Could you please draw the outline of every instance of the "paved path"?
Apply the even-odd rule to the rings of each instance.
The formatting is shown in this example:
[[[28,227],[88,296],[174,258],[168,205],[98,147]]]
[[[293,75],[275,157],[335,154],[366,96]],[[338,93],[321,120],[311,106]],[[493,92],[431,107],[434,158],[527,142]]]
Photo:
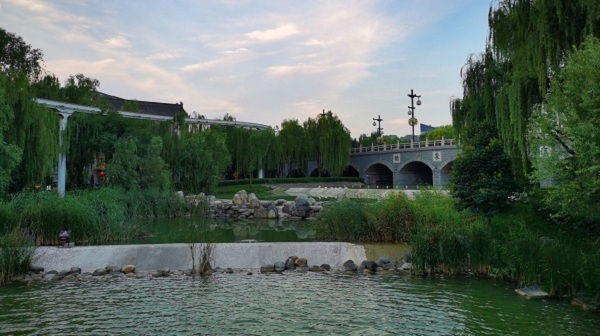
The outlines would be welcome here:
[[[83,272],[92,272],[96,269],[108,266],[116,266],[121,267],[128,264],[134,264],[138,270],[154,270],[166,268],[173,270],[191,269],[192,261],[189,244],[160,244],[148,245],[128,245],[86,246],[69,248],[47,247],[40,247],[35,250],[33,265],[42,267],[46,270],[67,270],[73,267],[80,267]],[[334,268],[341,268],[344,262],[350,259],[357,263],[367,260],[363,246],[347,243],[313,242],[315,243],[225,243],[215,244],[214,257],[211,263],[212,267],[256,269],[263,265],[272,264],[278,261],[284,261],[290,256],[306,257],[309,266],[327,264]]]

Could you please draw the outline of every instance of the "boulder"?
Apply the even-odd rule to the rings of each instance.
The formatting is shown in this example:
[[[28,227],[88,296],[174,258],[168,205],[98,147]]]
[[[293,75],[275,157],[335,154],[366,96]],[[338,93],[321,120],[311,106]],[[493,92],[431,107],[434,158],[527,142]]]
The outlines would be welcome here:
[[[277,261],[276,263],[275,261],[274,268],[275,272],[280,273],[282,273],[286,268],[286,264],[282,261]]]
[[[356,271],[358,270],[358,266],[351,260],[346,260],[348,261],[344,262],[343,267],[344,267],[346,271]]]
[[[237,192],[236,195],[239,195],[240,198],[242,203],[248,203],[249,199],[248,193],[244,190],[241,190]]]
[[[294,202],[295,208],[303,207],[307,207],[310,206],[308,196],[306,195],[298,195],[295,200]]]
[[[232,199],[233,204],[237,205],[241,205],[243,203],[241,197],[236,193],[233,197],[233,201]]]
[[[329,271],[331,270],[331,266],[328,264],[323,264],[319,267],[325,271]]]
[[[296,268],[295,260],[298,258],[294,256],[292,256],[288,258],[285,263],[285,268],[288,269],[292,270]]]
[[[297,267],[306,266],[307,266],[307,259],[302,257],[300,257],[295,260],[295,264]]]
[[[134,272],[136,268],[135,265],[133,265],[129,264],[131,265],[126,265],[121,268],[121,272],[125,274],[132,273]]]
[[[68,274],[81,274],[81,268],[77,267],[71,267],[69,271],[68,270]]]
[[[267,218],[268,216],[268,212],[265,208],[259,207],[254,210],[254,217],[257,218]]]
[[[115,266],[106,266],[106,271],[110,273],[116,273],[121,271],[121,267]]]
[[[262,265],[260,268],[260,272],[263,273],[271,273],[275,272],[275,270],[274,265]]]
[[[375,262],[366,260],[361,263],[361,265],[366,269],[371,270],[375,270],[378,266]]]
[[[277,214],[276,211],[272,210],[268,210],[267,217],[269,219],[275,219],[277,218]]]
[[[101,268],[94,270],[92,274],[94,276],[102,276],[107,274],[108,272],[106,268]]]
[[[261,207],[260,206],[260,201],[253,192],[249,196],[249,208],[254,209]]]
[[[44,268],[40,266],[33,266],[29,269],[34,273],[37,274],[44,272]]]
[[[515,292],[524,297],[528,299],[543,299],[548,297],[549,295],[547,292],[543,291],[540,287],[536,286],[528,286],[530,287],[525,287],[520,289],[516,289]]]

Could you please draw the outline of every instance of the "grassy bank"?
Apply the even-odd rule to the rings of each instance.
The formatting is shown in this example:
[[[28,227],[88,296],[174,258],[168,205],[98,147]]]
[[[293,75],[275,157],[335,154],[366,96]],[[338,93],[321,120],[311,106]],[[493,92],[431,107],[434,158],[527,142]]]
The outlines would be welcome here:
[[[0,222],[4,224],[2,234],[18,230],[37,245],[52,245],[58,243],[58,232],[63,229],[68,229],[72,231],[72,241],[83,244],[94,244],[129,239],[139,233],[144,222],[156,218],[172,218],[185,216],[190,211],[202,211],[201,207],[197,209],[187,209],[184,201],[169,192],[162,192],[154,189],[144,190],[125,191],[117,188],[102,188],[97,190],[79,191],[67,194],[64,198],[60,198],[57,194],[44,192],[21,194],[4,203],[0,203]]]
[[[600,292],[600,270],[595,265],[600,264],[600,239],[572,230],[566,230],[555,224],[547,222],[540,214],[536,213],[532,204],[525,202],[517,204],[510,212],[494,217],[490,223],[468,213],[454,210],[453,199],[438,192],[423,192],[416,195],[415,200],[408,200],[404,195],[398,195],[374,204],[346,200],[325,209],[317,231],[322,238],[364,242],[407,242],[412,246],[413,266],[416,272],[422,274],[455,274],[471,272],[480,275],[507,278],[524,285],[539,284],[555,295],[571,295],[583,291],[598,296]]]

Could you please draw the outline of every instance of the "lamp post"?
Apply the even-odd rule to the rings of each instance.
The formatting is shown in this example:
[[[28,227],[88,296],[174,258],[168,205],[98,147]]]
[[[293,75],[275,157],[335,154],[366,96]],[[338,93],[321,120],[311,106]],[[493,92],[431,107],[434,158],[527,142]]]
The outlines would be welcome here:
[[[420,97],[422,96],[414,94],[413,90],[411,88],[411,92],[407,96],[411,98],[411,105],[407,107],[409,108],[408,115],[412,116],[408,120],[409,125],[412,127],[412,139],[413,143],[415,142],[414,127],[418,124],[418,120],[414,117],[415,106],[414,105],[414,98],[418,98],[416,103],[418,107],[419,106],[421,105]]]
[[[373,118],[374,122],[373,121],[373,126],[377,126],[378,125],[377,131],[378,133],[378,137],[381,137],[383,133],[383,129],[381,127],[381,121],[383,121],[383,118],[382,120],[379,114],[378,117],[379,118]],[[377,121],[378,123],[378,124],[376,123]]]

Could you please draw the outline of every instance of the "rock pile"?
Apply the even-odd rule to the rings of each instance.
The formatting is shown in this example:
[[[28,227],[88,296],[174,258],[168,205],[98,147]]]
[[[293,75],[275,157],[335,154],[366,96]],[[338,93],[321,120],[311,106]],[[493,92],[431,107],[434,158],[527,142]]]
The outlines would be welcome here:
[[[236,193],[232,200],[221,200],[211,195],[207,196],[202,193],[197,195],[183,196],[183,193],[178,193],[179,197],[184,197],[190,207],[206,206],[209,216],[214,217],[229,218],[250,219],[254,218],[271,219],[316,219],[319,213],[328,202],[317,202],[314,198],[303,195],[298,195],[294,201],[287,201],[283,199],[272,201],[260,201],[254,193],[248,194],[244,189]]]

